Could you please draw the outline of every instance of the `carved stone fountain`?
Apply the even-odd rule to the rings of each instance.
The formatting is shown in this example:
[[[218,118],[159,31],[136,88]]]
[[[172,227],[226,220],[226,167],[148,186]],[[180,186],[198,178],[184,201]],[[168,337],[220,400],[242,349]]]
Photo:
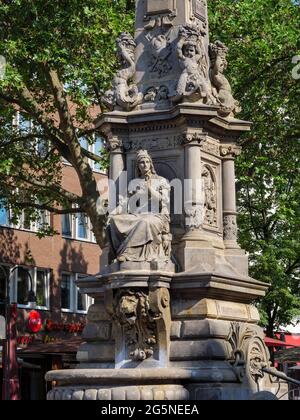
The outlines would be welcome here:
[[[261,366],[269,366],[269,354],[264,342],[264,332],[258,327],[259,315],[252,302],[266,293],[267,285],[249,277],[247,256],[237,243],[237,220],[235,186],[235,158],[242,152],[237,143],[241,133],[250,130],[251,124],[234,117],[240,110],[239,103],[234,99],[229,82],[224,74],[227,66],[225,45],[219,41],[209,43],[206,0],[136,0],[136,37],[123,33],[117,41],[121,68],[113,79],[112,89],[105,95],[103,102],[109,110],[98,120],[98,129],[106,138],[110,153],[110,179],[114,181],[119,196],[130,181],[137,178],[136,186],[130,191],[149,197],[149,189],[158,202],[157,211],[142,210],[139,203],[134,211],[128,212],[128,202],[120,199],[116,211],[112,212],[108,228],[110,243],[109,257],[101,273],[94,277],[78,280],[79,289],[96,300],[87,314],[88,322],[83,334],[85,341],[78,350],[79,369],[47,373],[47,380],[57,382],[58,386],[47,394],[49,399],[133,400],[144,399],[197,399],[248,399],[259,390],[273,391],[270,377],[261,375]],[[178,196],[184,198],[178,207]]]

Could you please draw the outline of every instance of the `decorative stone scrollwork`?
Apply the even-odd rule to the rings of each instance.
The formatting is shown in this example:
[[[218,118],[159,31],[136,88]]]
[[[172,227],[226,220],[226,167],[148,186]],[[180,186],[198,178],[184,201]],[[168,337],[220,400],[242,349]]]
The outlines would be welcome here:
[[[199,144],[206,140],[206,136],[200,133],[188,133],[181,136],[181,142],[183,145],[186,144],[192,143],[194,142]]]
[[[108,91],[102,99],[103,104],[111,110],[113,110],[116,105],[120,106],[123,110],[129,111],[133,109],[142,102],[143,98],[142,93],[138,92],[138,88],[136,84],[130,83],[134,76],[136,71],[135,56],[134,57],[136,45],[134,40],[130,34],[123,32],[117,41],[118,55],[122,65],[122,69],[118,71],[113,80],[112,90]]]
[[[264,343],[262,338],[255,336],[250,341],[248,344],[246,354],[246,358],[249,364],[249,371],[252,379],[256,382],[260,379],[264,378],[264,374],[261,369],[268,366],[269,356],[268,351]]]
[[[195,25],[188,24],[180,27],[179,32],[179,38],[177,46],[177,54],[182,68],[182,72],[177,85],[175,96],[172,98],[173,102],[178,102],[184,98],[194,102],[201,100],[205,103],[210,104],[216,103],[212,94],[210,81],[208,73],[209,71],[208,59],[204,42],[207,31],[204,22],[201,28]]]
[[[220,148],[220,153],[222,157],[233,158],[234,158],[240,155],[242,150],[242,148],[238,146],[232,145],[222,145]]]
[[[169,90],[167,86],[161,85],[163,86],[155,87],[153,86],[147,89],[144,96],[144,101],[147,102],[155,102],[155,101],[159,102],[168,100],[169,94]]]
[[[207,165],[205,165],[202,171],[202,184],[203,198],[204,210],[203,221],[204,225],[211,227],[217,227],[218,223],[217,218],[217,193],[215,177],[211,168]]]
[[[166,0],[163,2],[157,2],[157,0],[146,0],[146,13],[143,19],[148,22],[144,29],[153,29],[156,25],[165,26],[173,26],[172,20],[176,17],[177,13],[176,6],[176,0]]]
[[[196,230],[200,228],[203,222],[203,210],[202,206],[198,205],[194,205],[185,209],[186,218],[186,222],[185,223],[188,230],[192,231]]]
[[[225,117],[232,116],[236,113],[241,111],[239,104],[239,102],[235,100],[232,94],[232,90],[229,82],[227,78],[223,74],[226,69],[228,65],[226,57],[228,49],[222,42],[216,41],[213,45],[213,43],[209,46],[211,62],[211,80],[213,87],[213,93],[217,101],[220,106],[220,115]]]
[[[149,66],[150,64],[150,73],[159,76],[157,77],[162,77],[168,74],[172,69],[172,65],[169,59],[172,52],[172,48],[170,42],[169,42],[166,34],[161,33],[151,37],[151,33],[146,36],[151,45],[151,56]]]
[[[205,133],[201,134],[202,133],[195,133],[191,134],[189,133],[190,134],[185,134],[180,136],[181,140],[180,141],[182,145],[193,143],[198,143],[200,146],[201,150],[209,154],[219,157],[220,155],[219,143],[213,140],[209,139]]]
[[[154,315],[151,311],[149,301],[149,296],[145,293],[141,291],[127,290],[128,289],[117,292],[114,302],[116,320],[124,327],[126,345],[129,350],[129,357],[133,360],[138,361],[142,361],[153,356],[154,348],[157,343],[156,328],[154,319]]]
[[[147,151],[162,150],[173,149],[177,147],[181,144],[182,139],[177,136],[168,136],[164,137],[151,138],[151,137],[135,139],[131,141],[125,142],[124,146],[126,150],[139,151],[143,146]]]
[[[137,361],[141,361],[150,358],[154,355],[155,350],[158,350],[158,332],[157,322],[164,319],[167,324],[166,311],[168,312],[170,303],[169,293],[167,289],[160,288],[148,293],[140,290],[131,290],[125,289],[117,292],[114,299],[114,312],[113,318],[123,326],[124,330],[126,348],[128,349],[130,359]]]
[[[224,230],[224,240],[227,240],[236,241],[238,236],[238,231],[237,226],[236,215],[225,215],[223,220]]]
[[[106,148],[107,148],[109,152],[113,152],[118,150],[121,149],[122,151],[123,147],[123,141],[117,138],[111,138],[113,139],[109,139],[106,143]]]
[[[231,323],[231,328],[228,340],[232,348],[232,363],[236,370],[240,380],[242,381],[245,375],[251,378],[256,384],[259,379],[264,377],[263,373],[261,369],[270,365],[269,361],[270,355],[263,341],[263,337],[258,334],[258,330],[246,324],[243,324],[236,322]]]

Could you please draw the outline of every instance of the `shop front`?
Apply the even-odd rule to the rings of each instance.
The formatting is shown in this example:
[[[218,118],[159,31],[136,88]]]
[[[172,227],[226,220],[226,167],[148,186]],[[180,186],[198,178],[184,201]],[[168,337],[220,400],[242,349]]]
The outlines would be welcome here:
[[[10,337],[16,345],[16,353],[15,360],[10,360],[10,365],[15,365],[15,361],[18,368],[18,377],[20,385],[20,398],[23,400],[45,400],[51,384],[45,382],[45,375],[49,370],[64,369],[72,368],[76,366],[76,356],[77,350],[82,341],[81,335],[85,325],[85,321],[84,317],[73,318],[68,322],[67,318],[61,322],[56,322],[37,311],[31,311],[24,314],[19,311],[16,337]],[[2,351],[1,350],[0,391],[2,394],[3,381]],[[7,360],[4,354],[3,363],[7,364]]]

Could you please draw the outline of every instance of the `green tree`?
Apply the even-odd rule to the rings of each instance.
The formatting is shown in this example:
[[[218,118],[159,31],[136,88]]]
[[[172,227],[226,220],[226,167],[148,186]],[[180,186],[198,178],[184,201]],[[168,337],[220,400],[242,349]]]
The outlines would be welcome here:
[[[299,204],[300,188],[299,166],[300,116],[299,106],[300,90],[300,80],[293,79],[292,74],[293,67],[292,58],[300,52],[300,23],[299,2],[288,0],[217,0],[210,3],[210,29],[214,39],[220,39],[229,46],[229,65],[228,74],[237,97],[243,106],[243,110],[239,117],[253,122],[252,132],[242,138],[243,152],[237,163],[238,192],[240,243],[250,254],[250,272],[253,277],[270,283],[270,289],[267,295],[259,304],[263,322],[270,337],[280,325],[288,325],[295,316],[300,313],[300,216]]]
[[[16,215],[24,208],[34,216],[34,209],[38,208],[52,210],[56,213],[75,212],[86,212],[90,218],[98,245],[103,245],[103,217],[97,209],[98,200],[101,199],[88,159],[99,161],[99,156],[91,153],[80,145],[80,138],[86,136],[89,142],[93,141],[92,119],[89,112],[91,106],[97,105],[103,92],[110,84],[116,63],[116,54],[115,41],[121,31],[133,28],[133,16],[126,8],[132,8],[132,2],[121,0],[7,0],[0,3],[0,56],[5,57],[7,64],[5,76],[0,79],[0,149],[1,157],[0,197],[8,204],[12,205]],[[74,167],[80,183],[82,194],[77,195],[65,190],[61,185],[62,171],[61,156]],[[23,123],[22,129],[18,129],[11,123],[17,108],[23,118],[33,122],[34,129],[30,132]],[[35,147],[36,140],[49,143],[50,147],[47,153],[43,153]]]
[[[89,167],[87,158],[99,159],[80,146],[79,139],[83,134],[89,136],[91,119],[88,111],[91,105],[96,104],[111,81],[116,62],[115,40],[122,30],[133,30],[134,0],[51,0],[7,0],[0,3],[0,55],[5,56],[8,64],[5,78],[0,83],[0,144],[1,162],[0,195],[17,209],[34,208],[38,199],[41,208],[53,209],[57,212],[71,211],[74,204],[90,216],[98,244],[102,245],[103,217],[97,213],[96,205],[99,195],[94,177]],[[240,218],[240,244],[249,252],[251,276],[271,283],[270,291],[260,304],[262,318],[270,336],[279,325],[289,323],[300,310],[299,297],[299,272],[300,268],[299,223],[299,105],[300,81],[292,78],[292,57],[300,53],[300,29],[299,2],[291,0],[209,0],[211,41],[219,39],[229,46],[228,74],[237,98],[244,108],[239,117],[253,122],[253,131],[242,138],[244,152],[237,162]],[[72,164],[80,181],[82,192],[80,197],[61,189],[61,155]],[[17,132],[11,124],[16,106],[36,124],[35,133]],[[49,141],[52,147],[42,159],[35,149],[26,147],[36,138]],[[67,97],[76,107],[76,112],[72,114]],[[87,128],[77,131],[77,123]],[[61,206],[64,210],[57,210],[57,203]]]

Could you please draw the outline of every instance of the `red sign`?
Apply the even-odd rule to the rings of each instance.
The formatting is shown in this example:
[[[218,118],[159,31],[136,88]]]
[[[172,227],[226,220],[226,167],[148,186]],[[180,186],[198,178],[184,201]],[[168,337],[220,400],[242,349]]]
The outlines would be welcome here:
[[[17,344],[21,346],[26,346],[34,342],[34,336],[20,336],[18,337],[17,338]]]
[[[85,325],[84,323],[55,323],[51,320],[47,319],[46,322],[45,326],[45,330],[49,332],[56,331],[62,331],[70,333],[82,333],[83,329],[84,329]]]
[[[33,333],[38,333],[42,328],[42,320],[40,315],[36,310],[35,312],[34,310],[29,313],[28,324],[28,329]]]

